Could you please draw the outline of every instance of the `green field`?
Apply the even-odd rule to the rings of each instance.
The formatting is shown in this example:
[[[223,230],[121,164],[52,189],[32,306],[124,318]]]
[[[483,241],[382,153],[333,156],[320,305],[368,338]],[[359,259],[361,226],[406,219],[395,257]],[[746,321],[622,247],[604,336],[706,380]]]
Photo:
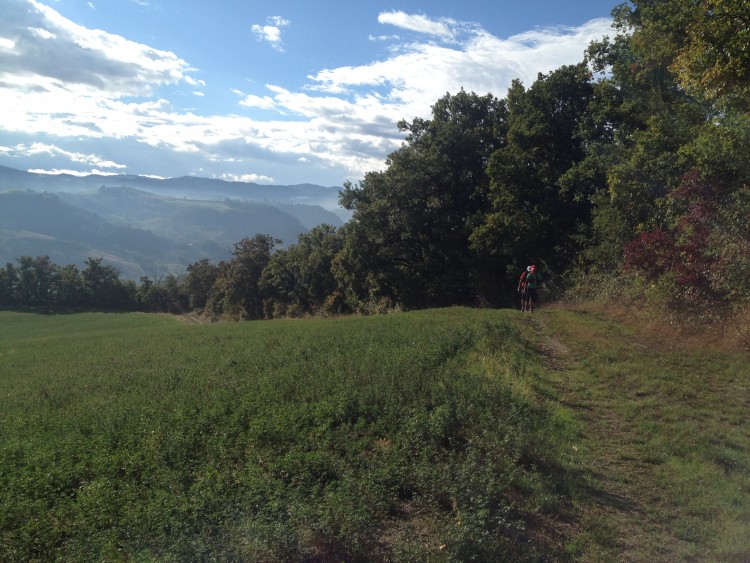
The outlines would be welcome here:
[[[750,552],[750,439],[748,422],[750,363],[746,352],[663,349],[608,317],[552,307],[527,316],[514,311],[454,308],[379,316],[188,325],[175,317],[138,314],[40,315],[0,311],[0,558],[5,561],[93,560],[154,561],[221,560],[272,561],[421,560],[689,560],[744,561]]]
[[[452,309],[381,317],[188,325],[166,316],[95,314],[41,316],[3,312],[0,316],[2,467],[0,471],[0,550],[8,560],[95,559],[179,560],[212,559],[281,560],[375,558],[402,559],[533,556],[557,548],[536,537],[536,521],[556,512],[564,475],[558,470],[553,416],[535,401],[527,382],[536,365],[505,312]]]

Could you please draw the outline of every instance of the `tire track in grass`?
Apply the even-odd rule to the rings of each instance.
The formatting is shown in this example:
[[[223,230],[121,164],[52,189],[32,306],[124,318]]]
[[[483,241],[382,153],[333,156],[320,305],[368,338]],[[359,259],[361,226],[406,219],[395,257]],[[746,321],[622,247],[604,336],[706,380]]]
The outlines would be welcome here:
[[[572,470],[579,476],[577,486],[578,498],[574,500],[574,530],[567,549],[576,561],[668,561],[691,560],[695,555],[695,546],[678,538],[663,524],[664,500],[659,467],[644,458],[637,427],[627,417],[622,405],[623,396],[614,374],[609,374],[600,357],[602,338],[610,339],[612,346],[604,362],[615,365],[625,356],[654,354],[652,350],[609,327],[607,335],[597,335],[595,330],[578,322],[572,325],[570,316],[552,307],[524,317],[527,332],[543,357],[546,370],[540,385],[550,387],[545,394],[567,411],[577,428],[578,442],[572,446],[569,458]]]

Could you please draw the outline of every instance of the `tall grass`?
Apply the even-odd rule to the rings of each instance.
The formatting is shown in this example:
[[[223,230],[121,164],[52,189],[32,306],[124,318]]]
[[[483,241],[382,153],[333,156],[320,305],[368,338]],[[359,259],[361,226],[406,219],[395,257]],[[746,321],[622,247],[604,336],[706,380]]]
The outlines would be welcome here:
[[[556,514],[567,484],[558,460],[564,428],[533,396],[530,380],[538,366],[504,312],[453,309],[373,317],[185,326],[165,316],[88,314],[44,316],[0,312],[0,551],[8,561],[62,560],[317,560],[532,559],[556,553],[559,541],[539,531],[541,519]]]

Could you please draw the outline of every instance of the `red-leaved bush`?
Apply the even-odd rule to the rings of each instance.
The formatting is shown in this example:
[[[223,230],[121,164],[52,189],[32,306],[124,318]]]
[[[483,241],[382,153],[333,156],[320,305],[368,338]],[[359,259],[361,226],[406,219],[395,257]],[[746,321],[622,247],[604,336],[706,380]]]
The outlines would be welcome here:
[[[643,232],[635,239],[630,241],[625,245],[624,252],[625,259],[624,263],[626,270],[636,270],[649,280],[657,278],[674,268],[677,254],[674,234],[671,230],[660,229],[652,231]]]
[[[624,246],[624,264],[626,269],[637,271],[648,280],[654,280],[668,273],[672,273],[684,296],[699,295],[706,297],[713,292],[712,284],[713,272],[718,268],[727,268],[726,264],[717,258],[711,247],[711,234],[718,226],[717,209],[720,193],[719,188],[702,182],[697,172],[690,172],[683,177],[681,184],[670,196],[673,206],[679,213],[675,226],[670,229],[659,229],[642,233]]]

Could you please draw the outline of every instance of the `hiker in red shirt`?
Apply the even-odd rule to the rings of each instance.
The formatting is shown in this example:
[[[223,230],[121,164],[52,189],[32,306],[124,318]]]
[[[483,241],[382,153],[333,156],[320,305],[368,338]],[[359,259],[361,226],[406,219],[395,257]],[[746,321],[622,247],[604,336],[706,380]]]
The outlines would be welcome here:
[[[528,266],[526,270],[524,270],[520,276],[518,286],[518,291],[521,297],[521,311],[526,313],[527,309],[527,303],[528,299],[527,292],[527,284],[526,280],[527,276],[531,271],[531,266]]]

